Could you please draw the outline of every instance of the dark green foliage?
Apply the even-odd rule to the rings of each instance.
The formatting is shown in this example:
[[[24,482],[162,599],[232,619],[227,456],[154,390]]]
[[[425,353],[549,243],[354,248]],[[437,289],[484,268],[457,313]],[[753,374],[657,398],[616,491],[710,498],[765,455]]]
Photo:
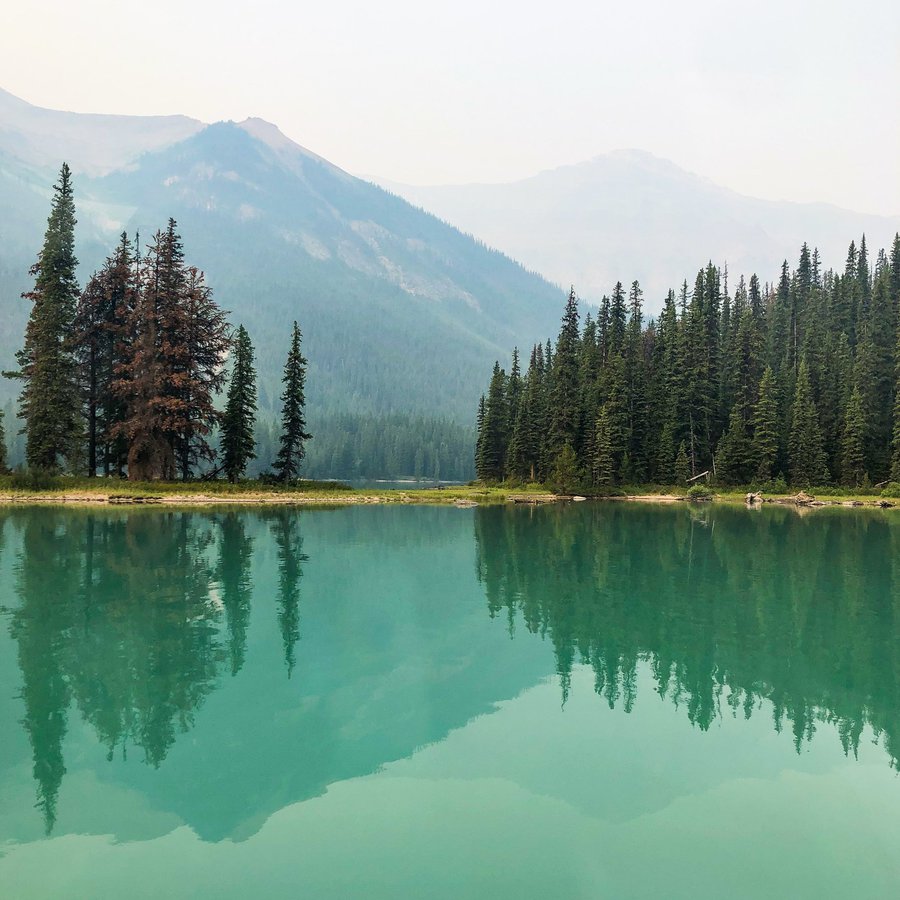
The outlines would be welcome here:
[[[550,393],[551,410],[549,444],[554,456],[558,455],[567,443],[573,450],[580,445],[581,428],[580,341],[578,302],[573,288],[568,296],[562,324],[553,358]]]
[[[775,474],[779,449],[778,410],[777,388],[774,374],[771,367],[767,367],[760,384],[759,395],[754,412],[753,454],[756,465],[756,478],[762,481],[769,481]]]
[[[7,447],[4,421],[5,417],[5,413],[0,409],[0,473],[4,473],[8,470],[7,459]]]
[[[675,483],[679,485],[685,484],[690,476],[690,468],[686,450],[685,443],[682,441],[679,447],[675,460],[673,469],[674,473]]]
[[[612,439],[609,410],[606,403],[601,408],[596,422],[595,439],[592,479],[594,484],[602,487],[614,485],[616,476],[616,464]]]
[[[306,431],[305,404],[305,381],[307,360],[301,353],[301,332],[296,320],[293,324],[291,344],[282,379],[284,387],[281,397],[282,409],[280,447],[273,467],[281,480],[287,482],[296,479],[299,475],[300,467],[305,455],[305,442],[313,436]]]
[[[841,483],[848,486],[857,487],[861,485],[866,478],[864,451],[866,436],[866,427],[861,393],[857,385],[853,390],[845,413],[842,442],[841,471]]]
[[[508,378],[503,370],[496,361],[484,407],[476,466],[476,477],[486,481],[500,481],[504,478],[510,431],[509,406],[507,394]]]
[[[78,293],[75,270],[77,265],[74,249],[75,210],[70,168],[64,163],[56,184],[42,250],[31,272],[35,279],[34,288],[23,296],[33,303],[26,330],[24,348],[17,354],[18,370],[14,376],[24,380],[19,415],[24,421],[26,437],[26,460],[29,467],[51,471],[77,468],[80,460],[80,441],[81,427],[75,357],[71,339]]]
[[[256,373],[254,366],[254,350],[246,329],[241,324],[234,340],[234,360],[225,409],[222,419],[221,430],[222,469],[229,481],[234,482],[243,476],[250,460],[255,459],[255,421],[257,406]]]
[[[304,471],[308,478],[382,479],[403,479],[416,478],[438,481],[468,482],[475,476],[473,453],[474,429],[451,421],[397,413],[390,415],[363,415],[346,413],[338,416],[316,417],[310,424],[316,439],[305,448]],[[278,438],[277,426],[267,421],[257,423],[257,462],[248,469],[252,475],[257,465],[274,457]]]
[[[555,491],[562,492],[569,492],[577,489],[581,481],[581,475],[575,451],[570,444],[566,443],[556,456],[550,474],[550,484]]]
[[[864,240],[850,246],[843,274],[823,270],[817,250],[804,243],[796,272],[785,261],[776,284],[763,288],[757,275],[739,279],[733,298],[728,290],[728,274],[709,264],[697,274],[692,291],[685,281],[678,296],[670,290],[658,320],[643,321],[641,288],[635,281],[627,297],[620,281],[579,332],[577,299],[571,290],[554,354],[549,340],[540,363],[534,354],[519,391],[503,394],[507,409],[515,396],[516,414],[500,437],[509,476],[547,478],[555,472],[564,446],[575,454],[574,470],[596,487],[622,483],[683,483],[687,477],[710,469],[722,484],[767,483],[786,472],[795,486],[822,485],[833,475],[849,485],[900,478],[900,340],[900,235],[889,253],[878,252],[873,266]],[[490,463],[491,479],[501,478],[502,465]],[[482,429],[478,453],[484,452]]]
[[[813,399],[806,360],[804,356],[800,361],[791,413],[791,429],[789,441],[789,468],[792,484],[802,486],[826,483],[829,479],[818,419],[818,413]]]
[[[688,499],[695,501],[702,501],[711,500],[713,497],[713,491],[705,484],[694,484],[688,489],[687,494]]]

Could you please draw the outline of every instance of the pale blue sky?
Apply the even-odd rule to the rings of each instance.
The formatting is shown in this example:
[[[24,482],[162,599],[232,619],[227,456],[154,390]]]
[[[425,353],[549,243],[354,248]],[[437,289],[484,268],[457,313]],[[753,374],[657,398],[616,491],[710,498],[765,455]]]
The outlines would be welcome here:
[[[208,121],[256,115],[277,123],[290,137],[350,171],[410,183],[505,181],[623,147],[643,148],[742,192],[773,199],[822,200],[865,211],[900,214],[900,5],[894,0],[837,4],[831,0],[632,2],[473,2],[430,4],[409,0],[304,2],[195,0],[141,2],[21,0],[5,13],[0,39],[0,86],[38,105],[84,112],[183,113]]]

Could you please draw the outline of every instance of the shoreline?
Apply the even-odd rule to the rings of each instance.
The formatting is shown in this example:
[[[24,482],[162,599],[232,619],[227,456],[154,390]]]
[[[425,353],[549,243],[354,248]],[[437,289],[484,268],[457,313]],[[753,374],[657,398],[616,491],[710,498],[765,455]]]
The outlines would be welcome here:
[[[763,495],[754,502],[748,502],[746,492],[713,492],[711,498],[699,500],[678,494],[659,491],[643,491],[596,497],[551,493],[543,489],[517,489],[487,486],[455,486],[444,488],[365,490],[348,489],[280,491],[226,489],[221,491],[191,490],[182,485],[167,484],[162,486],[136,485],[133,491],[84,488],[69,490],[0,491],[0,507],[32,505],[49,506],[85,506],[198,507],[225,506],[306,506],[333,507],[356,505],[433,505],[469,508],[484,505],[541,505],[584,501],[664,504],[683,503],[699,506],[710,504],[741,505],[750,510],[772,505],[785,506],[805,511],[827,508],[895,509],[900,502],[870,494],[862,495],[838,494],[819,497],[801,492],[790,494]]]

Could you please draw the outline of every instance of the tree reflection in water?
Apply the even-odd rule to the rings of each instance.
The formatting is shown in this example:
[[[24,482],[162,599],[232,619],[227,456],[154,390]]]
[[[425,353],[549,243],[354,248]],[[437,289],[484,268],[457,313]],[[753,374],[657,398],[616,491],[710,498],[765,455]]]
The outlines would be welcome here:
[[[38,509],[10,512],[5,519],[22,534],[15,583],[18,605],[11,612],[11,633],[17,644],[25,713],[23,723],[32,748],[37,797],[47,833],[53,830],[59,789],[66,770],[61,750],[73,701],[84,721],[91,724],[111,759],[117,750],[126,756],[130,747],[139,747],[147,764],[159,768],[178,735],[193,727],[195,713],[214,688],[225,665],[235,676],[244,664],[252,591],[250,572],[253,549],[242,514],[228,513],[211,517],[188,512],[104,514]],[[274,517],[282,588],[281,617],[290,669],[299,629],[299,582],[302,575],[298,515],[286,513]]]
[[[819,511],[804,517],[782,507],[757,513],[721,507],[703,509],[610,503],[536,508],[481,508],[476,511],[477,566],[491,616],[501,615],[552,642],[565,703],[573,665],[580,660],[593,668],[596,691],[613,707],[619,704],[628,712],[634,704],[637,662],[649,661],[658,693],[685,710],[690,721],[704,730],[724,712],[750,717],[764,698],[772,703],[775,728],[791,727],[798,752],[823,721],[836,724],[845,752],[856,753],[864,726],[870,726],[897,768],[900,732],[900,519],[888,512]]]

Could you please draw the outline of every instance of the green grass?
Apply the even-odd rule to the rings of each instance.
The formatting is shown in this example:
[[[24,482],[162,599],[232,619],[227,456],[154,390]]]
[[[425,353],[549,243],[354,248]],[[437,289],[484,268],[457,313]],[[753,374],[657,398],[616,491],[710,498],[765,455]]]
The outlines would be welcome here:
[[[31,499],[40,500],[107,499],[120,502],[162,500],[171,496],[208,498],[211,504],[218,498],[227,501],[265,502],[267,498],[280,501],[346,503],[390,503],[446,505],[459,501],[471,501],[482,505],[504,503],[518,495],[541,495],[553,493],[545,484],[512,482],[501,484],[481,484],[476,482],[439,488],[360,489],[339,482],[302,480],[288,486],[255,481],[244,481],[233,484],[223,481],[163,482],[130,482],[126,480],[67,476],[51,476],[44,473],[15,473],[0,476],[0,493],[18,501]],[[664,496],[690,497],[690,488],[686,486],[652,485],[624,485],[602,492],[574,489],[572,493],[593,497]],[[892,491],[886,491],[884,498],[878,490],[825,486],[806,490],[808,494],[830,502],[860,502],[871,504],[890,497]],[[743,504],[747,492],[758,489],[754,486],[710,486],[714,501]],[[765,498],[782,499],[796,496],[798,489],[763,491]]]
[[[359,489],[340,482],[302,480],[286,485],[255,481],[243,481],[233,484],[223,481],[161,482],[133,482],[119,479],[91,478],[65,475],[53,476],[42,473],[15,473],[0,476],[0,495],[6,495],[18,500],[37,499],[42,500],[84,498],[106,498],[115,501],[164,499],[168,496],[195,497],[221,498],[232,502],[245,497],[249,503],[267,499],[330,501],[362,502],[448,504],[461,500],[489,503],[506,502],[510,493],[525,492],[497,486],[465,485],[442,488],[377,489],[373,488]],[[531,485],[530,490],[544,490]]]

